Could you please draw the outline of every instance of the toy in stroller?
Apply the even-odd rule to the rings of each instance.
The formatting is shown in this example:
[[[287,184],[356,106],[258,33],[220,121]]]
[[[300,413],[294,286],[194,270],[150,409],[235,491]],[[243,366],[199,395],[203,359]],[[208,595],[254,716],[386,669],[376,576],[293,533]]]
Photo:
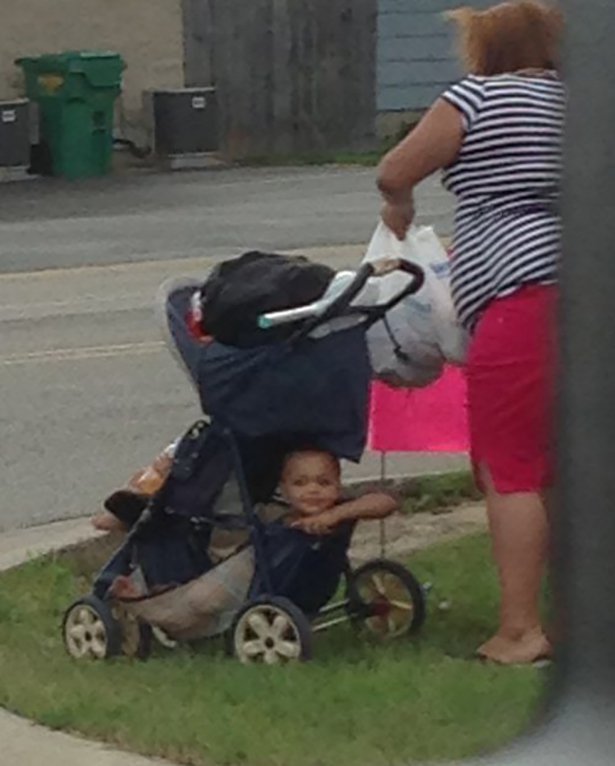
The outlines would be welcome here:
[[[274,342],[241,347],[196,339],[187,324],[196,285],[192,283],[170,287],[164,301],[164,319],[174,347],[196,387],[208,417],[194,424],[179,442],[168,478],[94,582],[92,593],[71,604],[63,619],[65,649],[75,658],[106,658],[121,654],[144,657],[148,655],[153,630],[176,641],[226,634],[228,648],[243,662],[278,663],[312,657],[312,635],[347,620],[381,639],[416,632],[426,616],[422,587],[403,565],[383,559],[374,559],[353,570],[347,557],[354,525],[342,524],[331,534],[316,536],[260,515],[259,509],[273,497],[285,455],[307,444],[343,459],[360,460],[366,440],[370,366],[365,331],[399,301],[421,288],[422,269],[400,260],[366,264],[342,286],[330,301],[259,316],[259,327],[278,327]],[[383,306],[356,306],[353,302],[371,277],[383,276],[397,268],[408,272],[412,277],[404,290]],[[212,554],[212,538],[221,534],[242,539],[227,558]],[[120,577],[140,585],[138,596],[123,599],[113,587]],[[343,582],[343,597],[330,603]]]

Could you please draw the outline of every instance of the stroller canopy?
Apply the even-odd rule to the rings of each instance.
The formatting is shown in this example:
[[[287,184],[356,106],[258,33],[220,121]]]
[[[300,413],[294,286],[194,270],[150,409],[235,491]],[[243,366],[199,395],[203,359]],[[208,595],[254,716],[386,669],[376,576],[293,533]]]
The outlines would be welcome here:
[[[323,337],[305,337],[252,348],[239,348],[214,341],[204,344],[193,337],[186,323],[191,297],[199,285],[196,281],[167,287],[164,296],[165,324],[171,335],[171,345],[196,386],[203,411],[219,422],[228,426],[237,437],[250,439],[273,436],[290,444],[303,442],[331,452],[339,457],[359,461],[365,446],[367,430],[368,400],[371,370],[365,337],[365,328],[360,325],[331,332]]]

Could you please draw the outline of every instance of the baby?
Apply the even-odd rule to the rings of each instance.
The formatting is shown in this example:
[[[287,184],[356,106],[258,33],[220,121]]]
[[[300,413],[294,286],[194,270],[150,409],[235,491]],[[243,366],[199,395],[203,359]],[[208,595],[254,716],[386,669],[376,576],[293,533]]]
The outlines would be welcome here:
[[[255,561],[253,548],[245,545],[249,540],[248,534],[234,532],[232,540],[225,532],[218,540],[214,530],[209,551],[211,559],[221,561],[217,566],[191,582],[134,604],[130,606],[135,615],[166,632],[174,638],[192,638],[215,634],[220,627],[222,615],[231,615],[245,603],[254,575]],[[284,504],[270,503],[256,510],[265,523],[278,521],[312,535],[325,535],[334,532],[339,525],[364,519],[377,519],[386,517],[398,509],[399,503],[395,497],[384,491],[368,492],[353,499],[345,498],[342,491],[339,460],[329,453],[316,449],[304,449],[288,453],[283,465],[279,487]],[[111,595],[117,599],[129,601],[144,595],[133,578],[121,576],[116,579],[111,588]]]
[[[342,522],[384,518],[399,509],[399,501],[392,495],[383,491],[365,493],[354,499],[346,498],[342,493],[340,464],[338,459],[330,453],[314,449],[292,451],[284,461],[280,483],[280,493],[290,509],[284,520],[291,525],[311,534],[327,534]]]

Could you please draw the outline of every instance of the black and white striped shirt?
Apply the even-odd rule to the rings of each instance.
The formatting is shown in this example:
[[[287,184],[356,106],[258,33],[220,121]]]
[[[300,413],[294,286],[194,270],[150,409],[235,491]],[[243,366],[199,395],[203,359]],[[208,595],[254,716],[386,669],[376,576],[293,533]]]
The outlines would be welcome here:
[[[462,324],[471,330],[491,300],[511,294],[527,284],[550,284],[556,281],[560,244],[561,224],[557,209],[560,178],[565,97],[564,86],[553,72],[538,76],[513,74],[485,77],[470,75],[447,90],[442,97],[461,112],[465,133],[461,149],[454,163],[444,170],[443,184],[456,195],[458,203],[453,248],[452,281],[453,296]]]

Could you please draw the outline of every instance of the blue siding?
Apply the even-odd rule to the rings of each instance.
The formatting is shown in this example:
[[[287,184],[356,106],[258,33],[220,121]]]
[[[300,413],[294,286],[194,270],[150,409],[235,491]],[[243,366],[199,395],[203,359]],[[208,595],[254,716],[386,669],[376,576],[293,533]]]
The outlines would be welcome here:
[[[378,86],[377,101],[379,111],[421,110],[429,106],[445,87],[460,76],[461,70],[457,59],[452,25],[442,18],[442,12],[465,4],[459,0],[379,0],[377,76]],[[486,0],[476,0],[471,4],[475,7],[487,7],[493,3]]]

